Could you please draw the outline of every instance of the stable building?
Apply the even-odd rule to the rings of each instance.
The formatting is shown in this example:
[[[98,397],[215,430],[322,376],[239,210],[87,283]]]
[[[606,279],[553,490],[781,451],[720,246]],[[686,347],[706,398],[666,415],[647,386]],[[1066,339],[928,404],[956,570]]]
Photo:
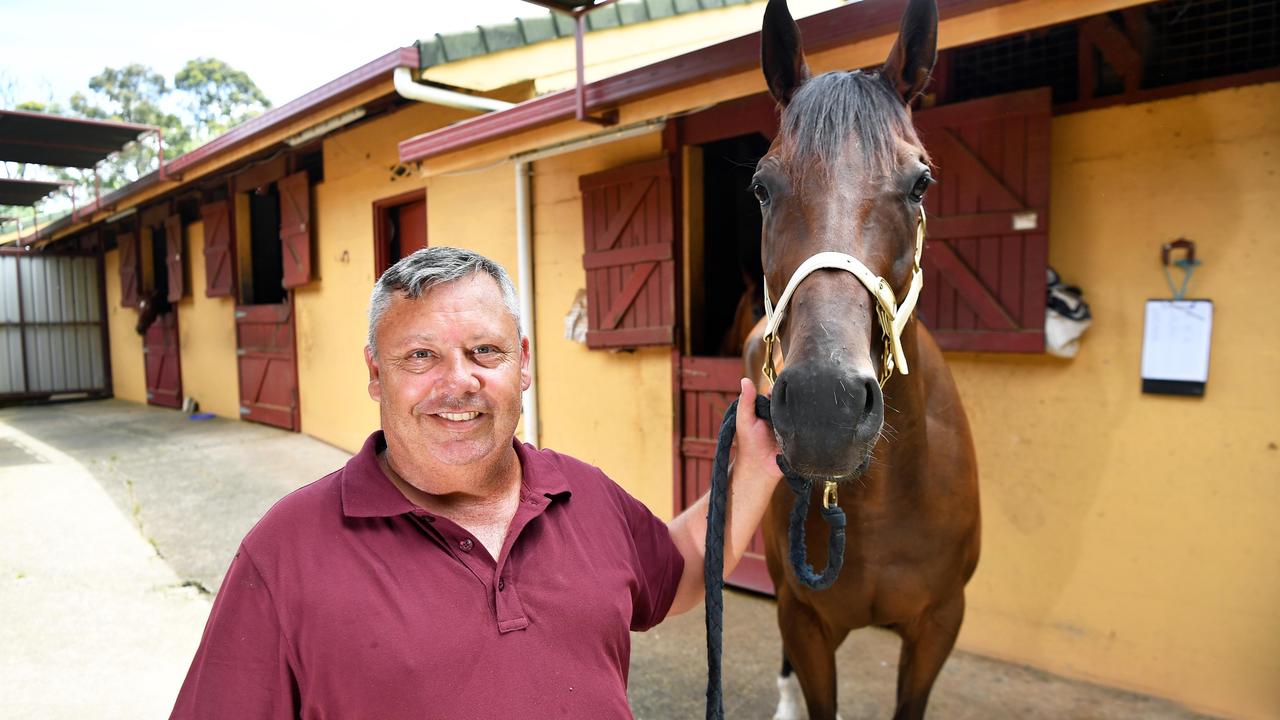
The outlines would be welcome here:
[[[1274,613],[1280,594],[1269,512],[1280,500],[1280,456],[1272,406],[1279,393],[1280,336],[1265,315],[1280,295],[1270,278],[1280,259],[1269,230],[1280,223],[1280,175],[1280,4],[1273,0],[940,0],[939,64],[914,117],[941,183],[929,195],[924,294],[917,311],[946,351],[974,429],[983,493],[984,553],[970,588],[961,648],[1075,677],[1173,698],[1197,709],[1249,718],[1279,714],[1280,639]],[[117,398],[175,407],[190,396],[207,412],[303,432],[353,452],[378,421],[362,358],[369,291],[382,269],[419,246],[449,244],[482,252],[513,270],[526,306],[536,372],[521,431],[528,440],[595,462],[663,517],[678,512],[707,488],[715,429],[743,370],[734,335],[758,295],[760,222],[746,180],[776,131],[777,116],[758,67],[760,3],[626,0],[590,13],[579,84],[570,22],[563,18],[490,27],[403,47],[233,130],[29,240],[36,253],[89,247],[102,259],[112,389]],[[1159,258],[1162,245],[1182,236],[1198,242],[1200,260],[1191,295],[1216,302],[1211,378],[1200,398],[1142,394],[1139,373],[1145,299],[1169,295]],[[871,0],[850,4],[793,1],[813,72],[876,67],[895,38],[902,2]],[[1095,319],[1075,359],[1044,354],[1046,271],[1050,267],[1084,289]],[[173,308],[138,336],[138,301],[164,296]],[[769,591],[758,555],[734,577],[744,587]]]

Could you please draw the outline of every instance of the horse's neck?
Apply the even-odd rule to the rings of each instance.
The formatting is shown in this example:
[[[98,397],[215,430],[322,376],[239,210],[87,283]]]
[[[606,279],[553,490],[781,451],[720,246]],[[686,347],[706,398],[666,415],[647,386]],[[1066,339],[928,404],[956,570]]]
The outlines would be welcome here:
[[[910,374],[895,371],[883,390],[885,427],[877,453],[893,471],[895,478],[923,461],[927,447],[927,385],[928,369],[919,349],[916,320],[912,319],[904,329],[902,336],[903,349],[909,363]]]

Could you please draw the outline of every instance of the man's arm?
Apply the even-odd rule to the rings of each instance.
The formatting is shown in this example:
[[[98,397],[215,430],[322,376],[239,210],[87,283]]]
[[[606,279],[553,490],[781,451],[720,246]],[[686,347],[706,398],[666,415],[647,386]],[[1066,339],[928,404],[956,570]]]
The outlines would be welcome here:
[[[776,461],[778,450],[771,426],[756,416],[754,411],[756,390],[750,379],[743,378],[737,413],[737,454],[730,472],[729,500],[726,515],[726,541],[724,571],[726,577],[733,571],[746,549],[782,476]],[[668,524],[669,533],[684,559],[684,568],[668,617],[694,608],[702,599],[704,592],[704,559],[709,495],[705,494]]]
[[[298,689],[289,658],[289,650],[265,581],[242,545],[233,560],[214,603],[200,644],[171,714],[171,720],[194,720],[226,718],[253,720],[290,720],[298,716],[299,708],[295,707]]]

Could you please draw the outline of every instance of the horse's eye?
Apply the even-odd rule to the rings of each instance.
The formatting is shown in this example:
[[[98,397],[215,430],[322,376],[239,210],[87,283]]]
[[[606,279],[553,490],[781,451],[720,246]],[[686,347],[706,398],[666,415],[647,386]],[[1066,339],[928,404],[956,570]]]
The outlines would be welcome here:
[[[926,169],[917,180],[910,193],[911,200],[917,203],[922,202],[924,195],[928,188],[933,182],[930,174]]]
[[[750,189],[759,203],[762,207],[768,204],[770,198],[768,190],[764,185],[758,182],[753,182]]]

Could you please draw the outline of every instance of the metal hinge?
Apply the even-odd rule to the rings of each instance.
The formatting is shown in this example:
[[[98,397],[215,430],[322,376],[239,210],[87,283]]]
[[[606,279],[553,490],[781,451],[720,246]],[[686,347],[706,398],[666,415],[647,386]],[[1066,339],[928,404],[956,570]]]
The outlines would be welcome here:
[[[251,409],[242,405],[239,409],[240,415],[246,415],[251,413]]]

